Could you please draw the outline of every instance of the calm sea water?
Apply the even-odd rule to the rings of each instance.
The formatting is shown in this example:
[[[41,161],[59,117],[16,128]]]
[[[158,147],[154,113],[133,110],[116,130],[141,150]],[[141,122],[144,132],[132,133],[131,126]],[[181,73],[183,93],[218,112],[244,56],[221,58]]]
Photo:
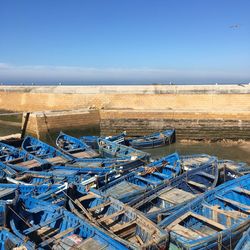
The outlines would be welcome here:
[[[246,162],[250,165],[250,156],[249,158],[250,152],[250,144],[238,143],[228,143],[218,142],[214,143],[196,142],[188,142],[182,143],[177,141],[176,143],[165,147],[156,148],[144,151],[150,152],[153,158],[159,158],[166,155],[174,152],[178,152],[180,154],[199,154],[203,153],[216,156],[221,159],[227,159]],[[8,125],[4,125],[2,120],[0,118],[0,136],[4,136],[9,134],[20,133],[20,127]],[[93,134],[97,135],[99,133],[95,130],[91,131],[80,131],[74,130],[72,131],[64,131],[74,136],[78,137],[82,135]],[[50,144],[53,145],[57,136],[57,133],[53,133],[55,134],[46,135],[45,141]],[[17,117],[14,121],[16,122],[21,119]]]

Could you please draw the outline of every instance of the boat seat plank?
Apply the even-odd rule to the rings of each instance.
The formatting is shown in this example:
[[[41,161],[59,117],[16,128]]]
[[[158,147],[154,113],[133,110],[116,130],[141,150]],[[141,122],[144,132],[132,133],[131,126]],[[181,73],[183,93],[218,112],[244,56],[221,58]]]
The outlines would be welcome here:
[[[24,232],[26,235],[31,233],[39,229],[40,228],[44,227],[50,224],[55,221],[59,220],[59,219],[63,218],[63,215],[59,215],[55,217],[54,217],[39,224],[33,226],[25,230],[24,231]]]
[[[234,191],[245,194],[250,196],[250,190],[245,189],[240,187],[237,187],[233,189]]]
[[[86,151],[84,149],[80,148],[74,148],[76,149],[72,149],[68,150],[68,153],[76,153]]]
[[[151,174],[161,178],[165,179],[169,178],[169,175],[163,174],[164,173],[155,172]]]
[[[45,227],[38,229],[36,233],[38,233],[36,234],[42,238],[48,238],[56,234],[59,230],[58,228],[54,228],[46,226]]]
[[[193,239],[202,238],[203,236],[195,231],[194,231],[190,229],[185,227],[178,224],[177,224],[173,226],[171,230],[172,231],[180,235],[186,237],[184,238]]]
[[[9,156],[7,155],[1,155],[0,158],[3,158]]]
[[[182,221],[184,220],[191,215],[191,211],[189,211],[187,212],[181,216],[177,219],[167,226],[167,229],[172,230],[173,227],[178,224]]]
[[[10,194],[14,193],[16,189],[17,188],[2,188],[4,189],[0,189],[0,198],[1,198]]]
[[[228,198],[223,197],[218,195],[214,196],[218,199],[220,199],[220,200],[232,205],[237,206],[235,207],[240,207],[245,209],[250,210],[250,206],[246,205],[236,201],[232,200]]]
[[[77,153],[72,153],[73,156],[77,158],[92,158],[91,154],[90,156],[88,152],[79,152]]]
[[[16,165],[19,165],[27,168],[40,167],[40,164],[37,160],[33,159],[34,160],[30,160],[19,163]]]
[[[74,231],[76,229],[74,228],[69,228],[65,230],[46,240],[41,243],[40,246],[40,247],[44,247],[52,243],[56,244],[59,241],[57,240],[61,240],[61,238]]]
[[[6,161],[5,163],[15,163],[16,162],[24,159],[24,157],[18,157],[20,158],[15,158],[11,160]]]
[[[133,224],[134,226],[136,222],[135,218],[134,220],[132,220],[122,224],[117,224],[112,228],[112,232],[116,234],[117,233],[122,230],[126,230],[125,229],[132,226]]]
[[[94,212],[95,210],[99,210],[101,208],[108,206],[112,204],[111,200],[110,202],[100,204],[96,206],[92,207],[89,209],[87,210],[90,212]]]
[[[91,193],[88,194],[83,196],[78,199],[78,201],[82,202],[83,201],[95,198],[97,197],[93,194]]]
[[[198,172],[197,174],[208,178],[212,180],[216,179],[215,178],[215,176],[207,173],[208,172],[205,172],[201,171],[203,172]]]
[[[51,163],[63,162],[67,162],[67,160],[60,156],[58,156],[51,158],[47,158],[46,160]]]
[[[135,176],[136,179],[140,180],[149,184],[156,185],[156,182],[152,181],[141,176]]]
[[[202,206],[207,208],[211,210],[212,211],[216,212],[216,213],[224,215],[234,219],[245,218],[247,218],[247,215],[241,212],[233,210],[234,211],[224,210],[219,208],[219,206],[213,206],[206,204],[203,203]]]
[[[104,217],[103,217],[99,219],[98,220],[99,224],[100,223],[113,218],[125,213],[125,210],[121,209],[123,210],[120,210],[112,214],[106,216],[105,214]]]
[[[168,190],[165,192],[159,195],[159,198],[166,201],[171,203],[172,204],[177,205],[175,204],[180,204],[188,200],[192,199],[196,197],[197,196],[189,192],[187,192],[181,189],[175,188]]]
[[[207,186],[200,183],[198,183],[190,180],[186,182],[191,185],[202,189],[205,190],[207,189]]]
[[[191,216],[207,223],[208,224],[209,224],[221,230],[225,230],[226,228],[225,226],[219,223],[208,218],[198,214],[190,212],[192,213],[190,214]]]

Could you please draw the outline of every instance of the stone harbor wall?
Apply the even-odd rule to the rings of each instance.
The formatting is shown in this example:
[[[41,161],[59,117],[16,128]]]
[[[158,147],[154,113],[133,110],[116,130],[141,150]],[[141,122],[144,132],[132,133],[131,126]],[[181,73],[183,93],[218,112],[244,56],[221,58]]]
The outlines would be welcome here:
[[[81,129],[89,131],[93,129],[104,135],[116,134],[124,130],[131,136],[141,135],[169,128],[177,128],[177,138],[184,139],[250,139],[250,85],[193,85],[186,86],[164,85],[147,85],[143,86],[28,86],[0,86],[0,104],[2,110],[32,112],[28,125],[28,132],[38,135],[47,131],[53,131]]]

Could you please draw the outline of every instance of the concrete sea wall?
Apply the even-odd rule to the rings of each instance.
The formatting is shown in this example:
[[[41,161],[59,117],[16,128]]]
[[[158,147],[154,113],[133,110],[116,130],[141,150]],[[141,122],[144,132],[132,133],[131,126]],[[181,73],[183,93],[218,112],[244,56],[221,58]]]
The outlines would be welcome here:
[[[45,87],[32,86],[28,87],[0,86],[0,101],[1,109],[16,111],[33,111],[27,128],[34,134],[46,133],[46,130],[55,131],[63,129],[85,128],[88,129],[92,127],[100,129],[101,133],[107,135],[116,133],[125,130],[132,136],[146,134],[151,132],[173,127],[177,129],[177,137],[183,139],[250,139],[250,85],[216,85],[212,86],[208,85],[181,86],[169,85],[148,85],[143,86],[51,86]],[[48,112],[52,110],[58,112]]]

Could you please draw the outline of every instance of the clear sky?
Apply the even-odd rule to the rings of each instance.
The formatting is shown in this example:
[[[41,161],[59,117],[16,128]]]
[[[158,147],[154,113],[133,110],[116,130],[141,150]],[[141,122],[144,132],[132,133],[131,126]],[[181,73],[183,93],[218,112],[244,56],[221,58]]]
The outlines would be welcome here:
[[[250,0],[70,0],[0,0],[0,81],[4,83],[32,83],[135,83],[225,83],[250,82]]]

